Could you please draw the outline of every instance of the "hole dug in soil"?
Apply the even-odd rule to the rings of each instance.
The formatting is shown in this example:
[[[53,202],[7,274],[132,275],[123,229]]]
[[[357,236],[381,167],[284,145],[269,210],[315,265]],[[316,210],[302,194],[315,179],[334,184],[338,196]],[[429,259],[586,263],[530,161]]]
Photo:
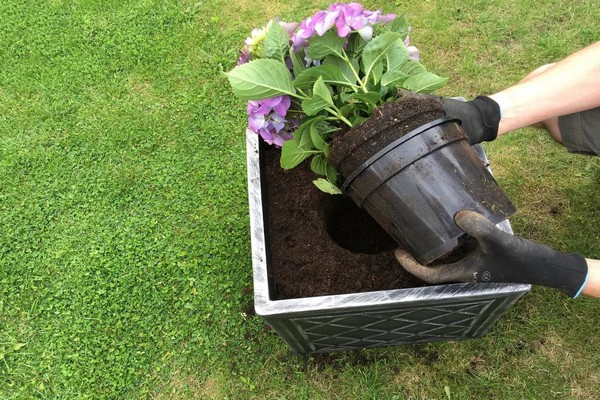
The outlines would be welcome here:
[[[324,218],[327,233],[332,240],[344,249],[357,253],[371,254],[375,254],[395,249],[398,245],[385,231],[365,210],[357,207],[349,198],[339,195],[325,197],[323,202]]]
[[[396,244],[374,220],[363,210],[354,205],[351,200],[340,195],[328,195],[318,190],[312,182],[315,178],[308,160],[292,170],[282,170],[279,164],[280,150],[265,146],[264,151],[265,178],[267,183],[271,268],[275,284],[275,299],[285,299],[353,293],[427,286],[424,282],[407,273],[398,263],[393,254]]]

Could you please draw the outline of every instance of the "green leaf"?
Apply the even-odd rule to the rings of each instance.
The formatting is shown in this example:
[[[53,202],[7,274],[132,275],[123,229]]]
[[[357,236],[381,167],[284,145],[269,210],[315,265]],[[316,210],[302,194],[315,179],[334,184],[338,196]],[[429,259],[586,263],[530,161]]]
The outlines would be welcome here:
[[[339,37],[336,30],[330,30],[322,36],[314,36],[308,39],[308,46],[305,50],[307,56],[314,60],[320,60],[330,55],[334,55],[341,56],[342,50],[346,38]]]
[[[294,86],[301,89],[309,88],[313,86],[320,77],[324,83],[340,86],[356,87],[356,78],[352,81],[348,79],[346,75],[336,66],[332,65],[322,65],[306,69],[297,76],[293,83]]]
[[[347,117],[355,110],[356,106],[355,104],[347,104],[339,108],[339,111],[342,116]]]
[[[311,163],[311,169],[315,174],[320,175],[326,176],[327,174],[327,163],[328,163],[327,159],[324,154],[319,154],[312,158]]]
[[[361,102],[366,103],[374,108],[378,106],[382,102],[382,98],[380,94],[376,92],[368,92],[366,93],[355,93],[348,96],[347,101],[356,100]]]
[[[427,72],[426,68],[420,63],[416,61],[410,60],[401,65],[401,66],[398,70],[408,75],[409,76],[415,75],[422,72]]]
[[[341,72],[344,76],[346,81],[351,83],[352,85],[356,85],[357,79],[352,70],[350,66],[346,61],[341,59],[334,56],[328,56],[323,60],[323,65],[330,65],[334,67]],[[357,72],[359,68],[357,59],[351,59],[350,61]]]
[[[393,85],[394,86],[399,86],[410,76],[405,73],[398,70],[390,70],[383,74],[381,81],[381,84],[385,86]]]
[[[398,40],[399,41],[394,42],[392,46],[386,54],[386,63],[387,71],[397,70],[406,62],[410,60],[408,50],[406,46],[402,41]]]
[[[342,193],[340,189],[336,186],[327,180],[322,178],[320,178],[313,181],[313,183],[322,191],[329,194],[340,194]]]
[[[410,27],[408,21],[405,16],[398,16],[386,25],[386,30],[399,33],[403,40],[408,36]]]
[[[357,32],[354,32],[349,35],[346,51],[347,55],[351,58],[358,58],[367,43]]]
[[[294,133],[294,138],[297,142],[300,149],[309,151],[314,149],[310,132],[310,127],[313,121],[309,119],[305,119],[305,120]]]
[[[371,72],[371,75],[369,79],[369,83],[374,86],[376,86],[380,81],[383,73],[384,65],[383,67],[383,62],[377,62],[374,66]]]
[[[419,73],[408,78],[402,85],[403,88],[416,92],[423,93],[429,93],[435,90],[444,86],[448,80],[448,78],[443,78],[428,71]]]
[[[281,95],[295,95],[295,90],[292,84],[291,74],[285,65],[281,62],[271,59],[259,59],[236,67],[225,76],[227,76],[235,94],[244,100],[259,100]]]
[[[326,155],[322,154],[317,154],[311,161],[311,169],[315,174],[320,175],[326,176],[328,182],[337,182],[338,177],[338,173],[335,169],[327,159]]]
[[[365,47],[362,54],[363,69],[365,72],[365,76],[369,79],[373,69],[375,68],[376,64],[382,63],[388,52],[393,47],[395,42],[401,40],[400,34],[391,31],[387,31],[371,40]]]
[[[313,96],[310,98],[303,101],[301,105],[302,109],[306,114],[310,116],[315,115],[326,108],[334,105],[331,95],[328,88],[323,81],[323,80],[320,76],[315,83],[313,87]]]
[[[294,76],[298,77],[306,68],[304,61],[303,55],[303,51],[295,52],[290,48],[289,54],[291,59],[293,68]]]
[[[273,22],[264,41],[263,58],[269,58],[284,61],[290,47],[289,42],[289,37],[285,29],[277,22]]]
[[[315,153],[313,152],[304,150],[300,148],[296,140],[287,140],[282,147],[281,155],[280,160],[280,164],[283,169],[290,169],[295,167],[301,163],[311,155]]]
[[[315,148],[322,151],[326,144],[325,140],[321,137],[319,130],[319,123],[315,122],[316,123],[311,124],[310,130],[310,134],[312,142]]]
[[[352,126],[356,126],[360,124],[368,119],[367,117],[359,115],[355,115],[354,117],[350,119],[350,121],[352,124]]]
[[[328,160],[326,165],[327,169],[327,174],[326,174],[328,182],[337,182],[339,174],[338,173],[331,163],[330,164]],[[327,147],[325,154],[327,157],[328,153],[328,149]]]

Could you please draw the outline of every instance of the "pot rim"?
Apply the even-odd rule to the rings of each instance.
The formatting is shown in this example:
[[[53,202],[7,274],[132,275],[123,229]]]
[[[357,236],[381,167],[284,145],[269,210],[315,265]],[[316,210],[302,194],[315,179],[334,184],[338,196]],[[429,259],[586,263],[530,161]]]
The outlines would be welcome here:
[[[341,187],[343,193],[361,173],[368,168],[378,160],[397,147],[405,142],[426,131],[434,127],[450,122],[456,122],[460,124],[460,119],[448,117],[443,117],[422,125],[390,143],[366,160],[347,177]]]

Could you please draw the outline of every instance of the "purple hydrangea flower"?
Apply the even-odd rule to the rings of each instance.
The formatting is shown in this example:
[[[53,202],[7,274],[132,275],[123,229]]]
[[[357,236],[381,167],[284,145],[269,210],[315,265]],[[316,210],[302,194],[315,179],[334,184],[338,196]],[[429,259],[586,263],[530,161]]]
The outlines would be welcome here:
[[[414,61],[419,61],[420,58],[420,54],[418,49],[414,46],[409,46],[408,45],[407,50],[408,48],[409,58]]]
[[[420,55],[419,51],[416,46],[411,46],[410,43],[410,37],[408,34],[404,40],[404,44],[408,47],[407,48],[409,54],[409,58],[414,61],[419,61],[420,57]],[[409,27],[409,34],[411,29]]]
[[[285,129],[287,121],[285,117],[291,104],[290,96],[276,96],[276,97],[255,101],[249,101],[247,106],[248,122],[248,128],[252,131],[258,134],[268,143],[280,147],[288,140],[294,136]]]
[[[396,18],[396,14],[389,14],[383,15],[381,10],[373,11],[365,10],[361,4],[357,3],[342,4],[340,3],[335,3],[331,5],[327,11],[319,11],[314,15],[303,21],[298,29],[292,37],[292,41],[295,51],[305,47],[308,43],[308,39],[316,34],[320,36],[324,35],[328,30],[335,26],[339,37],[347,37],[352,31],[356,31],[362,36],[363,40],[370,41],[373,34],[373,25],[380,23],[387,23]]]

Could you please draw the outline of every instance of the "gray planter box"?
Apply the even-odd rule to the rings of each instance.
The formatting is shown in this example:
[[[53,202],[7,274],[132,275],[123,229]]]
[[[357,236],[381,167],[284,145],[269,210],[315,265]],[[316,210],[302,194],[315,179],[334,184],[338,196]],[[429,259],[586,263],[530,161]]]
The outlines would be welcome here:
[[[281,300],[275,300],[274,284],[267,255],[268,245],[265,241],[265,227],[267,212],[263,197],[260,166],[261,152],[258,135],[246,132],[247,143],[248,181],[255,311],[299,354],[354,350],[372,347],[464,339],[482,336],[511,305],[530,289],[530,285],[518,284],[451,284],[414,288]],[[512,233],[509,222],[505,221],[500,227]],[[481,158],[487,162],[483,149],[479,147]]]

